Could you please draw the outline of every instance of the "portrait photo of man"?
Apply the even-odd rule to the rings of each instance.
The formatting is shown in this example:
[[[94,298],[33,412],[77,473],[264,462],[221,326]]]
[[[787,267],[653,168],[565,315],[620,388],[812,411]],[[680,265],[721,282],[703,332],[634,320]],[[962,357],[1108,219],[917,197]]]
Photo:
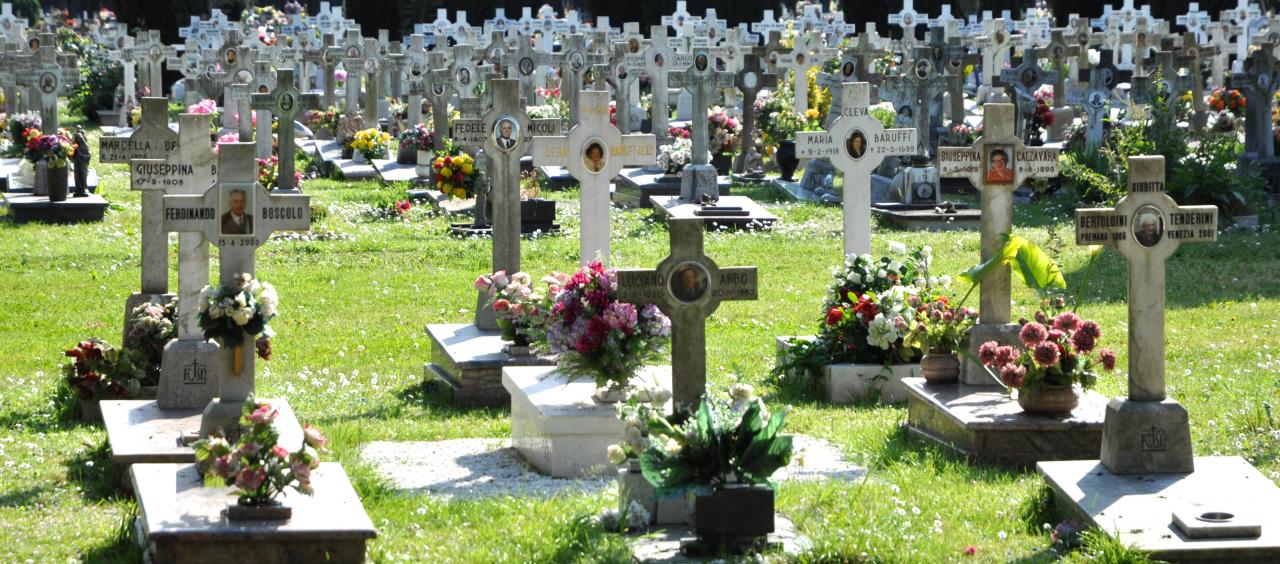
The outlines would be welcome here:
[[[627,46],[628,44],[628,51],[631,53],[636,53],[640,51],[640,43],[638,39],[633,37],[633,38],[628,39]]]
[[[849,156],[855,160],[860,159],[865,155],[867,149],[865,136],[863,132],[859,130],[854,130],[846,140],[846,150]]]
[[[584,165],[587,170],[592,173],[598,173],[603,170],[605,163],[605,152],[602,144],[598,142],[593,142],[589,144],[584,152]]]
[[[225,191],[224,203],[226,211],[221,215],[221,235],[253,235],[253,216],[249,213],[250,205],[248,191],[241,187],[234,187]]]
[[[516,124],[514,120],[510,118],[503,118],[498,121],[495,130],[495,144],[501,149],[507,151],[514,149],[517,143],[517,137]]]
[[[469,68],[463,68],[458,70],[457,79],[458,83],[465,86],[471,84],[471,72]]]
[[[704,268],[696,264],[685,264],[676,267],[669,282],[669,288],[673,296],[678,300],[685,303],[693,303],[699,301],[707,293],[708,275]]]
[[[522,58],[519,62],[519,69],[522,75],[528,76],[533,74],[535,65],[531,58],[525,57],[527,58]]]
[[[1161,241],[1164,229],[1163,218],[1160,211],[1150,206],[1144,206],[1137,211],[1132,222],[1134,232],[1134,236],[1138,243],[1144,247],[1153,247]]]
[[[708,57],[704,54],[700,54],[695,57],[695,66],[696,70],[701,71],[705,71],[708,66]]]
[[[845,77],[852,77],[854,74],[854,65],[852,61],[845,61],[842,66],[842,75]]]
[[[664,67],[665,61],[663,54],[659,53],[654,56],[654,66],[660,69]]]
[[[1010,166],[1008,151],[1002,148],[997,148],[990,151],[988,161],[988,170],[985,178],[985,182],[991,184],[1008,184],[1013,182],[1014,176],[1013,170]]]

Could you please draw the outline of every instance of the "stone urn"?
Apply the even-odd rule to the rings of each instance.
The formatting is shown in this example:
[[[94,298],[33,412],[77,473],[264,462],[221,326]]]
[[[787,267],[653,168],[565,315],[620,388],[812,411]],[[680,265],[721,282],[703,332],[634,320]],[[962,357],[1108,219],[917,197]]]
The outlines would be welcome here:
[[[428,179],[432,177],[433,169],[433,163],[432,152],[426,150],[418,149],[416,157],[416,164],[415,173],[419,178]]]
[[[729,152],[718,152],[711,155],[711,163],[715,168],[719,176],[724,176],[729,174],[732,164],[732,154]]]
[[[264,502],[254,502],[243,496],[236,501],[228,503],[225,511],[228,521],[280,521],[289,520],[292,515],[292,508],[276,499]]]
[[[50,202],[62,202],[66,200],[68,195],[68,178],[69,166],[65,165],[60,167],[49,167],[45,169],[48,197]]]
[[[403,143],[400,143],[397,150],[396,159],[397,163],[403,165],[416,165],[418,162],[418,152],[415,146]]]
[[[936,385],[953,384],[959,381],[960,362],[956,353],[931,351],[921,359],[921,373],[927,383]]]
[[[1024,412],[1033,415],[1055,416],[1068,415],[1078,406],[1079,398],[1073,386],[1069,385],[1044,385],[1033,393],[1020,392],[1017,400]]]
[[[709,495],[698,495],[691,493],[691,525],[698,538],[699,548],[715,551],[719,548],[751,544],[774,531],[775,519],[775,491],[766,485],[727,484],[715,488]]]
[[[775,159],[779,167],[782,180],[790,182],[794,181],[793,175],[799,163],[795,153],[795,140],[785,140],[780,142],[775,154]]]

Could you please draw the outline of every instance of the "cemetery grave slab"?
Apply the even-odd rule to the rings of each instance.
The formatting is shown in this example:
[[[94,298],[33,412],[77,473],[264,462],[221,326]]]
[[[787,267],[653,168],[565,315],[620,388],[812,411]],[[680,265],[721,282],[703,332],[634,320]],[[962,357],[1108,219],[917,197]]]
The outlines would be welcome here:
[[[842,205],[841,199],[833,193],[827,194],[821,194],[816,191],[806,187],[798,182],[787,181],[780,178],[774,178],[770,182],[783,196],[795,201],[814,203],[821,203],[835,205]]]
[[[659,529],[638,537],[630,543],[633,558],[635,562],[671,564],[681,563],[704,562],[705,558],[692,557],[681,554],[681,546],[696,540],[692,527],[684,525],[660,526]],[[768,535],[765,543],[768,547],[790,555],[797,555],[809,548],[809,541],[804,537],[799,535],[793,523],[785,517],[775,514],[774,532]]]
[[[1194,458],[1195,471],[1190,473],[1117,475],[1109,471],[1097,459],[1038,463],[1037,469],[1055,491],[1059,503],[1085,523],[1117,536],[1121,543],[1148,552],[1153,559],[1176,561],[1253,562],[1274,562],[1280,559],[1280,515],[1275,511],[1280,505],[1280,488],[1241,457],[1215,456]],[[1224,532],[1244,537],[1193,538],[1174,524],[1174,515],[1198,517],[1208,513],[1231,513],[1235,523],[1248,526]],[[1252,534],[1259,525],[1261,535]]]
[[[235,500],[232,487],[203,487],[201,478],[193,464],[141,464],[133,467],[133,482],[139,506],[138,537],[147,550],[147,561],[159,564],[175,562],[246,562],[269,563],[311,562],[364,563],[366,543],[378,535],[340,463],[323,463],[311,475],[315,496],[307,496],[288,490],[279,499],[293,509],[291,520],[283,521],[259,521],[229,522],[223,513],[229,501]]]
[[[424,201],[429,203],[438,210],[447,215],[470,215],[474,214],[475,198],[463,200],[452,198],[437,190],[430,188],[412,188],[407,191],[409,198],[415,201]]]
[[[15,162],[15,169],[7,177],[5,188],[7,192],[14,193],[30,193],[34,189],[32,176],[25,176],[17,174]],[[95,193],[99,185],[99,179],[95,170],[88,170],[86,189],[89,193]],[[69,172],[69,192],[74,192],[74,183]]]
[[[353,159],[348,159],[339,158],[327,161],[327,165],[333,170],[338,171],[344,179],[351,180],[360,180],[373,179],[377,177],[377,172],[372,164],[368,162],[358,162]]]
[[[511,355],[503,351],[507,343],[502,340],[500,330],[480,330],[473,324],[428,324],[426,330],[432,340],[432,361],[425,366],[427,380],[441,380],[451,389],[454,402],[463,405],[501,406],[508,404],[510,397],[502,383],[502,369],[509,366],[553,366],[553,360],[535,355]]]
[[[3,195],[4,205],[9,208],[9,216],[16,224],[34,221],[52,223],[93,222],[102,221],[109,204],[103,197],[92,193],[84,197],[68,196],[66,200],[59,202],[50,202],[47,196],[38,196],[22,192],[8,192]]]
[[[412,164],[401,164],[393,159],[380,159],[372,161],[372,165],[379,179],[383,182],[409,182],[412,184],[424,184],[428,182],[428,178],[419,177],[416,172],[416,165]]]
[[[190,463],[195,461],[194,452],[184,439],[191,438],[200,430],[203,408],[182,408],[164,409],[154,400],[104,400],[99,403],[114,463],[122,467],[135,464],[158,463]],[[280,444],[295,451],[303,442],[302,429],[287,399],[263,399],[279,410],[276,426],[281,432]]]
[[[545,188],[553,190],[564,190],[578,185],[578,180],[571,175],[566,167],[557,165],[545,165],[536,168],[545,179]]]
[[[903,381],[908,395],[908,428],[912,433],[971,458],[1002,465],[1027,468],[1039,461],[1093,459],[1100,453],[1106,398],[1095,391],[1081,392],[1080,404],[1070,415],[1062,417],[1032,416],[1024,413],[1018,403],[1006,395],[1002,387],[959,384],[929,385],[921,378],[909,378]]]
[[[23,159],[13,158],[0,158],[0,193],[8,190],[10,176],[17,173]]]
[[[661,172],[653,172],[642,169],[636,169],[626,170],[616,178],[617,183],[613,196],[614,203],[625,206],[645,208],[652,207],[651,196],[679,196],[681,189],[681,179],[679,175],[666,175]],[[719,196],[724,197],[730,195],[730,184],[727,177],[718,177]]]
[[[678,196],[650,196],[650,202],[653,209],[665,218],[684,219],[701,219],[708,227],[757,228],[769,228],[777,221],[777,217],[746,196],[722,196],[714,204],[706,205],[682,201]]]
[[[908,400],[908,391],[904,383],[907,379],[921,376],[920,364],[910,364],[891,365],[887,368],[880,364],[835,364],[824,367],[819,381],[820,392],[825,401],[837,404],[851,404],[876,395],[882,403],[900,403]],[[790,336],[778,336],[776,340],[776,349],[779,356],[791,348],[790,340],[797,338]],[[802,339],[812,340],[814,337],[798,337]]]
[[[622,425],[612,404],[601,404],[592,398],[597,386],[591,378],[570,378],[553,367],[509,367],[502,370],[502,384],[511,396],[511,415],[512,443],[525,459],[542,473],[555,477],[575,477],[616,473],[616,466],[608,461],[607,447],[622,440]],[[649,387],[658,385],[667,390],[671,389],[671,371],[669,366],[643,368],[632,382]]]
[[[964,204],[943,205],[882,203],[872,205],[871,212],[883,221],[902,229],[914,231],[975,231],[980,228],[981,210],[971,208]]]

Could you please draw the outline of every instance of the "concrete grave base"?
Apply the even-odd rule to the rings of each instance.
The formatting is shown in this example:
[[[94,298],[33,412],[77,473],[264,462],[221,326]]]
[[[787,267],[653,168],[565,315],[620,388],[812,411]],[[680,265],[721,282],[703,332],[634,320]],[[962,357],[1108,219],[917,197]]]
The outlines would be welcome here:
[[[971,208],[964,204],[955,204],[955,211],[945,210],[940,206],[929,204],[903,204],[884,203],[873,205],[871,212],[882,221],[904,230],[919,231],[976,231],[980,228],[981,210]]]
[[[453,402],[460,405],[504,406],[509,404],[510,397],[502,383],[502,368],[509,366],[555,366],[553,360],[535,355],[513,356],[503,352],[506,342],[502,340],[500,330],[487,331],[478,329],[474,324],[432,324],[425,328],[432,341],[431,361],[424,366],[427,380],[441,380],[451,390]]]
[[[393,159],[387,159],[385,160],[376,160],[372,161],[372,165],[378,178],[384,182],[409,182],[413,184],[425,184],[429,182],[430,178],[419,177],[416,171],[417,166],[413,164],[401,164]]]
[[[159,407],[163,409],[201,409],[217,396],[218,388],[217,376],[221,360],[219,354],[220,348],[215,342],[207,341],[173,339],[167,343],[163,352],[161,366],[161,375],[157,400]]]
[[[110,203],[101,196],[94,194],[79,198],[69,195],[65,201],[51,203],[46,196],[34,196],[29,193],[9,191],[3,194],[3,203],[9,210],[9,217],[16,223],[36,222],[57,223],[101,222]]]
[[[324,463],[311,474],[315,495],[309,496],[288,490],[279,499],[292,508],[292,518],[281,521],[229,521],[224,513],[228,503],[236,500],[232,487],[203,487],[202,479],[193,464],[142,464],[132,467],[132,479],[139,506],[138,538],[146,553],[146,560],[157,564],[201,562],[243,562],[266,563],[325,562],[361,564],[366,560],[366,543],[378,535],[341,465],[336,463]]]
[[[684,201],[677,196],[650,196],[651,207],[667,219],[701,219],[708,228],[738,228],[759,229],[768,228],[778,221],[777,217],[746,196],[721,196],[717,202],[710,207]]]
[[[1102,437],[1100,458],[1105,466],[1114,474],[1142,474],[1156,472],[1194,472],[1193,456],[1188,412],[1172,398],[1157,402],[1130,401],[1124,398],[1114,398],[1107,404],[1105,412],[1106,427]]]
[[[1084,523],[1116,536],[1121,543],[1149,552],[1152,559],[1187,562],[1280,562],[1280,488],[1241,457],[1195,457],[1195,472],[1186,473],[1119,475],[1110,472],[1097,460],[1042,462],[1036,468],[1054,490],[1058,504]],[[1233,514],[1233,522],[1249,527],[1238,527],[1234,534],[1250,534],[1250,529],[1260,528],[1261,535],[1230,538],[1197,538],[1187,534],[1174,523],[1175,514],[1194,517],[1212,512]]]
[[[407,191],[409,198],[417,202],[427,202],[441,212],[447,215],[457,215],[474,216],[475,198],[463,200],[453,198],[434,188],[412,188]]]
[[[970,358],[977,359],[979,347],[984,343],[990,341],[995,341],[1001,345],[1013,346],[1019,348],[1023,347],[1019,338],[1021,326],[1015,323],[1009,324],[985,324],[980,321],[970,332],[969,350]],[[960,383],[977,386],[1000,385],[987,370],[985,367],[972,360],[967,360],[962,357],[960,379]]]
[[[691,527],[682,525],[674,525],[666,527],[659,527],[654,531],[636,537],[629,543],[634,561],[648,563],[680,563],[705,562],[706,558],[690,557],[681,553],[681,545],[697,540]],[[774,551],[779,551],[788,555],[797,555],[811,547],[809,541],[798,533],[793,523],[788,519],[780,515],[775,515],[774,533],[769,534],[765,542]]]
[[[624,512],[633,500],[644,508],[650,515],[650,524],[659,526],[674,525],[687,525],[690,521],[690,508],[687,496],[675,496],[668,498],[657,498],[654,494],[655,488],[643,475],[638,467],[633,469],[623,468],[618,469],[619,504],[619,513]]]
[[[578,185],[578,181],[569,172],[567,168],[556,165],[545,165],[536,168],[546,181],[545,188],[551,190],[562,190],[574,187]]]
[[[880,402],[888,404],[906,402],[909,395],[903,381],[908,378],[921,377],[920,365],[917,363],[886,366],[878,364],[835,364],[824,367],[819,384],[821,396],[828,402],[838,404],[849,404],[877,396]],[[797,337],[781,336],[776,338],[776,349],[779,356],[791,348],[789,340]],[[814,337],[799,337],[810,340]]]
[[[646,208],[651,207],[650,196],[679,196],[681,188],[681,175],[667,175],[659,171],[655,172],[638,168],[625,170],[615,178],[616,188],[612,194],[613,203],[623,206]],[[730,184],[727,177],[718,177],[717,182],[719,194],[722,198],[730,194]]]
[[[833,205],[842,205],[842,200],[835,193],[819,193],[813,190],[806,188],[798,182],[787,181],[780,178],[775,178],[770,182],[786,197],[796,201],[816,203],[821,203]]]
[[[17,173],[17,166],[16,164],[11,175],[9,175],[5,187],[7,192],[17,192],[34,193],[34,188],[33,178],[21,175]],[[91,169],[88,171],[86,191],[90,194],[95,194],[99,184],[99,179],[95,170]],[[68,200],[72,199],[75,192],[74,175],[73,171],[68,171]]]
[[[1104,414],[1107,398],[1094,391],[1082,392],[1079,407],[1068,416],[1058,417],[1026,415],[1015,399],[1008,397],[1001,386],[972,386],[961,384],[930,385],[921,378],[909,378],[903,381],[908,393],[908,429],[914,434],[974,459],[1006,466],[1029,467],[1040,461],[1091,459],[1099,456],[1102,440]]]
[[[598,387],[593,380],[585,377],[570,378],[553,367],[509,367],[502,370],[502,385],[511,396],[512,444],[528,462],[542,473],[555,477],[572,477],[613,474],[617,469],[607,458],[607,447],[622,440],[622,425],[615,411],[615,405],[598,403],[592,396]],[[671,388],[671,368],[667,366],[643,368],[632,383],[637,386]]]

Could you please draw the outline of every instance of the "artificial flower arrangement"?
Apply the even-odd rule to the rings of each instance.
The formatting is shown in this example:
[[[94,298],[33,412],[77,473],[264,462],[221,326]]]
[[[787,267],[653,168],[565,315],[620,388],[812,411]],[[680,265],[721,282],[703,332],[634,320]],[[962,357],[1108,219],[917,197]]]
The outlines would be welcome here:
[[[416,151],[431,151],[434,147],[434,132],[425,125],[420,123],[405,129],[399,134],[398,139],[401,147],[410,147]]]
[[[10,156],[15,157],[20,156],[25,149],[27,143],[26,132],[31,129],[39,130],[42,126],[42,118],[38,112],[24,112],[26,113],[11,114],[7,122],[7,129],[11,142],[11,151]]]
[[[672,399],[672,393],[664,387],[639,387],[628,394],[625,403],[618,404],[617,411],[623,427],[622,440],[618,443],[607,447],[607,456],[612,464],[621,465],[633,462],[638,463],[640,456],[649,449],[652,444],[648,421],[664,416],[668,412],[666,404]]]
[[[360,153],[367,161],[372,161],[376,159],[385,158],[387,154],[387,145],[390,141],[390,134],[379,130],[376,128],[369,128],[358,131],[354,135],[351,142],[351,146],[353,150]]]
[[[941,292],[931,294],[923,292],[919,295],[909,296],[907,300],[908,307],[914,308],[914,320],[911,324],[911,331],[904,336],[904,346],[932,354],[949,354],[959,352],[967,342],[969,333],[978,320],[978,311],[953,302],[951,297]],[[949,288],[951,283],[949,276],[944,276],[936,281],[930,278],[930,288]]]
[[[1220,87],[1213,90],[1210,95],[1208,101],[1209,108],[1217,112],[1225,112],[1236,118],[1242,117],[1246,104],[1246,98],[1239,90]]]
[[[307,123],[314,129],[324,129],[336,134],[339,126],[339,119],[342,114],[340,110],[335,106],[331,106],[324,110],[310,110],[307,114]]]
[[[146,372],[145,384],[157,384],[160,373],[163,351],[166,344],[176,337],[177,305],[177,298],[174,297],[163,302],[151,301],[139,305],[130,312],[129,321],[129,330],[125,335],[124,348],[135,352]]]
[[[433,165],[435,186],[438,190],[452,198],[461,199],[467,199],[475,196],[475,184],[477,173],[474,157],[466,153],[450,139],[445,141],[444,149],[438,153]]]
[[[1041,132],[1052,126],[1055,120],[1052,109],[1054,99],[1051,85],[1045,85],[1033,93],[1033,100],[1035,105],[1032,114],[1029,118],[1027,135],[1028,139],[1038,138]]]
[[[526,107],[526,113],[530,119],[561,119],[560,109],[551,103],[546,104]]]
[[[247,273],[240,273],[235,276],[230,284],[222,284],[216,290],[206,285],[201,294],[198,321],[206,339],[214,339],[221,347],[233,349],[233,373],[240,374],[242,370],[243,344],[247,336],[253,342],[260,357],[266,360],[270,358],[270,339],[274,334],[268,323],[276,316],[279,303],[278,294],[272,285],[260,282]]]
[[[600,388],[623,388],[642,366],[658,361],[670,334],[670,320],[653,304],[638,305],[620,302],[617,295],[617,271],[606,267],[598,260],[594,260],[571,275],[554,273],[543,279],[548,285],[549,307],[545,309],[542,327],[545,337],[540,336],[533,344],[537,352],[558,355],[558,368],[570,376],[591,376]]]
[[[487,307],[491,307],[497,316],[497,320],[504,341],[511,341],[517,346],[528,346],[532,339],[536,337],[536,328],[541,325],[541,314],[547,303],[547,297],[533,286],[530,275],[525,272],[517,272],[509,275],[504,269],[490,275],[478,277],[474,284],[476,288],[488,294]],[[557,279],[544,280],[551,284],[559,283]]]
[[[721,106],[711,106],[707,112],[709,146],[718,148],[718,153],[731,153],[736,145],[741,127],[739,120],[731,115]]]
[[[118,349],[100,339],[90,338],[65,351],[64,355],[75,360],[61,367],[67,382],[82,400],[91,400],[96,398],[119,399],[135,398],[139,393],[146,375],[143,363],[136,354],[128,350]]]
[[[263,158],[256,159],[258,170],[258,181],[262,186],[268,190],[274,190],[278,188],[279,157],[274,154],[268,158],[262,159]],[[294,187],[301,188],[303,176],[301,172],[295,170],[294,175]]]
[[[1009,389],[1018,389],[1020,394],[1034,394],[1049,386],[1068,387],[1078,383],[1085,389],[1091,388],[1098,379],[1098,368],[1108,372],[1115,370],[1116,354],[1108,348],[1096,348],[1102,334],[1097,322],[1079,317],[1074,311],[1062,311],[1051,317],[1043,309],[1036,312],[1036,320],[1022,323],[1019,337],[1022,347],[1003,346],[995,341],[984,342],[979,349],[979,361],[997,374],[999,382]],[[1065,302],[1057,301],[1058,307],[1065,306]]]
[[[983,133],[983,125],[971,126],[963,123],[959,123],[950,127],[945,135],[943,135],[941,143],[946,146],[955,146],[970,147]]]
[[[788,94],[785,90],[781,92],[775,91],[767,91],[760,94],[755,101],[754,108],[756,119],[764,146],[775,146],[784,141],[793,140],[797,131],[803,131],[806,125],[806,120],[802,117],[797,115],[792,109],[793,103]]]
[[[548,106],[555,109],[557,115],[547,116],[552,118],[557,117],[563,121],[568,120],[570,114],[568,105],[561,96],[561,89],[557,87],[553,88],[537,88],[536,91],[537,98],[542,100],[544,106]],[[530,118],[534,118],[534,114],[530,113]]]
[[[339,68],[334,71],[334,78],[336,87],[340,89],[343,88],[348,77],[348,74],[345,69]]]
[[[685,166],[692,162],[692,141],[686,137],[672,136],[671,142],[660,146],[657,157],[657,162],[666,174],[679,174]]]
[[[314,495],[310,473],[320,465],[320,453],[329,442],[318,429],[309,425],[303,427],[304,442],[297,451],[292,452],[279,444],[280,434],[274,423],[280,412],[272,404],[249,397],[245,402],[240,423],[242,428],[234,447],[223,433],[211,433],[209,437],[193,443],[198,466],[204,473],[222,479],[226,485],[236,487],[237,505],[255,507],[278,505],[277,497],[289,488],[306,495]]]
[[[26,140],[26,151],[24,157],[30,162],[35,163],[45,159],[49,168],[54,169],[64,168],[68,166],[76,146],[66,130],[61,129],[55,134],[44,134],[40,130],[32,128],[25,131],[24,136]]]

